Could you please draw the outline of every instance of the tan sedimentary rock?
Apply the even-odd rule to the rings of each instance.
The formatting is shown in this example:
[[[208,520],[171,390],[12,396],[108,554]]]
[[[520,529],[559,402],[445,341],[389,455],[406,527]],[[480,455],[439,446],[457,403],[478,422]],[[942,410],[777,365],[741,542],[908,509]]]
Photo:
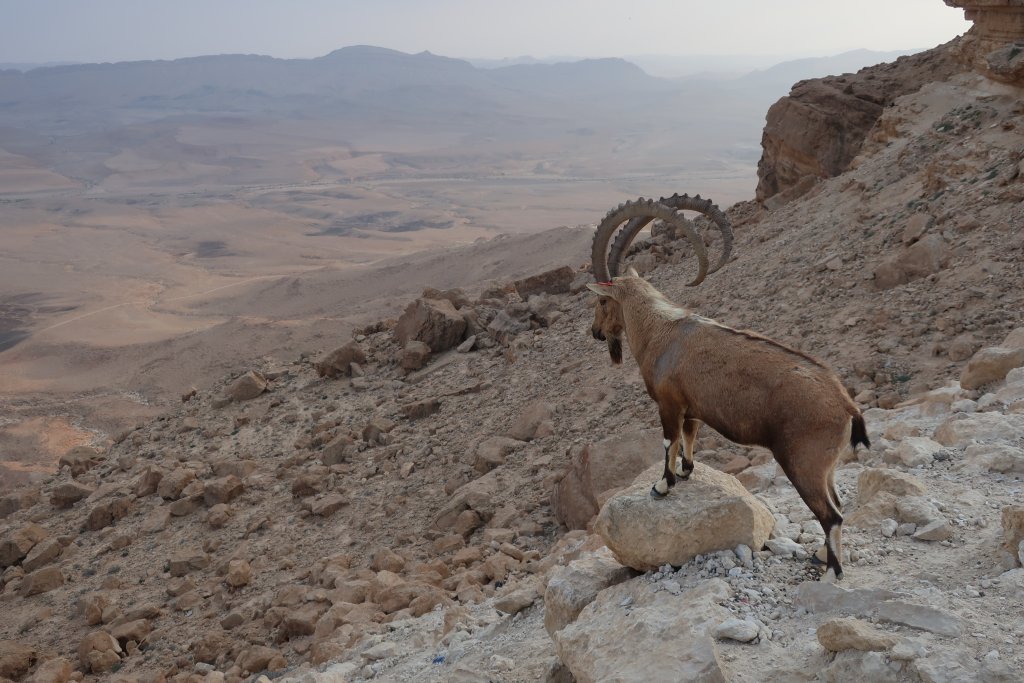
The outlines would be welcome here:
[[[963,9],[966,20],[972,21],[974,25],[961,42],[955,52],[956,57],[991,79],[1016,84],[1024,84],[1024,0],[944,0],[945,4]]]

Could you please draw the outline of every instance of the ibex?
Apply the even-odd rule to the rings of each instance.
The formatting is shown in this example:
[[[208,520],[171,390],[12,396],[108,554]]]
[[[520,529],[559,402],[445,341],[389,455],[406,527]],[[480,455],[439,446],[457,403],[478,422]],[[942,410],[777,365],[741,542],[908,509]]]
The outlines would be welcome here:
[[[678,479],[687,480],[692,472],[694,440],[703,422],[726,438],[741,444],[768,448],[824,529],[827,571],[842,579],[841,506],[834,484],[834,470],[841,452],[858,444],[870,447],[862,414],[831,369],[812,357],[756,333],[734,329],[673,304],[632,269],[626,276],[618,277],[619,262],[637,233],[655,218],[670,224],[689,238],[700,267],[692,286],[701,283],[708,272],[707,250],[703,241],[682,216],[681,209],[700,211],[715,222],[723,237],[724,251],[714,271],[724,265],[730,256],[732,233],[728,218],[708,200],[677,195],[667,199],[630,201],[611,211],[599,225],[593,242],[592,263],[597,283],[587,286],[598,294],[592,336],[607,343],[612,363],[622,363],[621,337],[625,334],[649,394],[657,404],[664,439],[665,463],[663,475],[650,492],[655,499],[665,497]],[[611,236],[627,220],[624,228],[608,251]]]

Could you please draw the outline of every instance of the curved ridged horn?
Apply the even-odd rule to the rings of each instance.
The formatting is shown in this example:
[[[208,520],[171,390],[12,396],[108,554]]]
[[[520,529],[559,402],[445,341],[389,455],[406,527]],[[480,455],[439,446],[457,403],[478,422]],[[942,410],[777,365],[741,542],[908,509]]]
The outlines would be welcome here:
[[[630,221],[625,228],[632,231],[634,222],[629,219],[638,219],[641,228],[652,220],[659,219],[676,227],[678,231],[686,235],[693,244],[699,266],[698,274],[690,286],[698,285],[705,277],[708,271],[707,251],[701,238],[676,210],[655,200],[641,198],[635,201],[629,201],[610,211],[598,226],[592,245],[592,264],[594,275],[598,282],[608,281],[611,277],[607,252],[610,239],[622,223]],[[613,264],[617,271],[618,259]]]
[[[731,254],[733,235],[729,219],[711,200],[685,195],[674,194],[670,197],[658,199],[658,202],[676,210],[692,210],[702,213],[714,222],[722,234],[723,251],[717,264],[708,271],[714,273],[726,264]],[[617,235],[609,252],[607,261],[609,273],[613,276],[617,275],[620,261],[637,235],[652,219],[634,218]]]

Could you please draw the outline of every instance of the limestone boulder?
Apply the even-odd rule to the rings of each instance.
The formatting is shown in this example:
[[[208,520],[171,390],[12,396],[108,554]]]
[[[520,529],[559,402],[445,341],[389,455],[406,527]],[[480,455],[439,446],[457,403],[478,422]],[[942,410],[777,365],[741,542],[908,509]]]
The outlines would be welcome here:
[[[970,359],[961,376],[960,383],[965,390],[977,389],[987,384],[1004,379],[1009,371],[1024,365],[1024,348],[988,347],[980,350]]]
[[[229,561],[225,580],[230,587],[239,588],[249,584],[252,579],[252,572],[250,564],[245,559],[235,559]]]
[[[648,429],[614,436],[593,444],[589,444],[573,453],[567,470],[552,492],[551,503],[556,519],[568,529],[585,529],[609,495],[631,483],[641,472],[663,460],[662,434],[660,429]]]
[[[62,657],[57,657],[43,662],[36,670],[28,680],[28,683],[67,683],[71,678],[74,668],[70,661]]]
[[[40,498],[39,490],[35,488],[25,488],[0,498],[0,520],[20,510],[27,509],[36,504]]]
[[[890,666],[883,653],[874,651],[844,650],[835,654],[834,658],[823,670],[825,683],[847,683],[851,681],[863,681],[873,683],[900,683],[908,679],[901,675],[899,670]],[[953,682],[964,679],[937,677],[924,680]]]
[[[815,613],[835,613],[864,618],[871,618],[881,622],[897,624],[949,637],[961,636],[964,623],[959,616],[941,609],[907,602],[898,594],[882,589],[846,589],[834,584],[817,581],[805,581],[797,587],[794,605]]]
[[[11,640],[0,640],[0,678],[17,679],[27,673],[35,662],[37,655],[36,649],[29,644]]]
[[[882,632],[868,623],[855,618],[839,618],[826,621],[817,628],[817,639],[825,649],[834,652],[847,650],[874,651],[884,651],[896,644],[898,638],[890,634]]]
[[[348,498],[340,493],[330,493],[311,501],[309,509],[312,514],[318,516],[329,516],[349,504]]]
[[[103,461],[103,451],[96,448],[85,446],[78,446],[69,450],[58,460],[58,468],[68,467],[73,478],[78,477]]]
[[[941,235],[933,234],[925,237],[900,251],[894,256],[877,267],[874,272],[874,284],[877,289],[887,289],[913,281],[939,271],[947,265],[949,260],[949,249]]]
[[[651,486],[661,478],[663,464],[654,465],[639,475],[629,487],[609,499],[602,507],[594,528],[622,564],[644,571],[668,564],[678,566],[684,564],[697,555],[734,548],[739,545],[761,550],[774,527],[775,520],[771,512],[733,477],[696,462],[696,467],[689,480],[679,482],[664,499],[653,499],[650,495]]]
[[[555,406],[546,402],[537,402],[530,405],[513,423],[508,432],[508,437],[521,441],[530,441],[543,434],[545,424],[550,425],[556,410]]]
[[[396,340],[403,347],[409,342],[414,340],[423,342],[429,346],[432,352],[437,353],[456,347],[463,339],[466,329],[466,320],[448,299],[426,299],[420,298],[410,303],[400,317],[393,333]]]
[[[528,321],[516,317],[505,310],[501,310],[487,326],[486,330],[490,338],[504,346],[508,346],[517,335],[530,329],[530,325]]]
[[[402,413],[408,420],[416,420],[428,417],[438,412],[441,407],[441,403],[440,399],[434,398],[430,398],[406,404],[401,407]]]
[[[958,413],[951,416],[936,429],[933,435],[934,440],[945,446],[965,447],[974,442],[993,442],[1004,441],[1013,442],[1024,438],[1024,424],[1013,415],[1002,414],[997,412],[980,412],[978,413]]]
[[[80,643],[78,649],[79,661],[83,671],[87,673],[102,674],[110,671],[115,665],[119,663],[122,650],[118,641],[105,631],[95,631],[88,634]]]
[[[897,501],[911,499],[919,499],[928,492],[922,482],[912,475],[893,469],[867,468],[859,474],[856,507],[846,515],[845,521],[849,526],[864,528],[874,527],[886,519],[896,519],[900,516],[897,510]],[[909,509],[910,503],[904,503]]]
[[[544,626],[548,633],[552,635],[574,621],[583,609],[595,599],[602,590],[622,582],[634,576],[636,571],[622,565],[613,557],[606,547],[598,551],[587,554],[571,562],[567,566],[556,569],[549,580],[544,595]]]
[[[906,467],[918,467],[932,463],[934,459],[934,454],[941,450],[943,446],[927,437],[909,436],[902,440],[896,450],[898,461]]]
[[[985,443],[968,446],[966,450],[966,462],[970,467],[981,470],[1005,473],[1024,474],[1024,448],[1006,444],[998,444]]]
[[[445,290],[441,290],[431,287],[425,287],[421,294],[421,298],[433,300],[448,300],[457,309],[462,309],[470,305],[471,301],[463,289],[459,288],[454,288]]]
[[[366,362],[366,355],[363,350],[354,340],[344,345],[329,352],[315,364],[318,375],[322,377],[334,378],[340,376],[352,376],[351,363],[361,364]]]
[[[504,464],[506,456],[522,445],[521,441],[505,437],[490,437],[481,442],[477,447],[474,457],[473,465],[474,469],[482,473],[486,473]]]
[[[236,660],[236,665],[245,673],[254,673],[266,670],[276,671],[285,667],[287,662],[278,650],[263,645],[253,645],[241,651]]]
[[[921,481],[913,476],[893,469],[871,468],[865,468],[858,477],[858,503],[862,505],[869,502],[881,493],[886,493],[896,496],[921,496],[927,494],[927,489]]]
[[[127,515],[131,509],[132,501],[128,496],[119,496],[101,501],[91,509],[84,525],[85,530],[99,530],[112,525]]]
[[[63,550],[63,546],[59,540],[55,538],[48,538],[36,544],[23,560],[21,565],[26,572],[33,572],[57,559],[61,554]]]
[[[413,339],[406,343],[403,348],[399,358],[399,363],[402,369],[408,372],[420,369],[426,364],[430,357],[431,353],[431,348],[427,343]]]
[[[1024,541],[1024,505],[1017,504],[1004,507],[1001,514],[1001,521],[1003,533],[1002,545],[1014,558],[1019,566],[1024,560],[1020,556],[1019,550],[1021,542]]]
[[[176,500],[181,497],[185,487],[195,480],[195,474],[191,469],[185,468],[178,468],[160,478],[155,492],[165,500]]]
[[[564,294],[569,292],[575,273],[574,269],[569,266],[563,266],[539,274],[515,281],[514,286],[518,294],[525,302],[530,296],[538,294]]]
[[[34,523],[30,523],[0,538],[0,570],[22,561],[39,542],[47,538],[50,534],[44,528]]]
[[[244,487],[241,481],[234,475],[227,476],[215,479],[206,483],[203,493],[203,500],[208,507],[229,502],[240,495],[244,491]]]
[[[254,399],[263,393],[268,388],[268,383],[265,377],[260,373],[254,370],[250,370],[227,386],[224,391],[224,396],[234,401],[239,402]]]
[[[729,597],[729,588],[722,580],[713,579],[678,595],[662,592],[654,594],[641,579],[634,579],[602,591],[579,615],[575,622],[554,633],[553,638],[559,658],[578,683],[619,682],[682,681],[724,683],[727,679],[719,663],[717,645],[707,633],[731,615],[716,603]]]
[[[61,484],[54,488],[50,496],[50,502],[54,507],[64,509],[72,507],[77,502],[86,498],[94,492],[93,488],[74,481],[70,481]]]

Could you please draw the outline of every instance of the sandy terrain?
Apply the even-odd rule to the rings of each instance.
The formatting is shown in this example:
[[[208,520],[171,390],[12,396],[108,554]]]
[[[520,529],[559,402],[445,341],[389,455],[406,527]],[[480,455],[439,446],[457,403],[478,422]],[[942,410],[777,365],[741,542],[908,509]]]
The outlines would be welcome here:
[[[100,135],[59,137],[60,154],[54,155],[49,138],[0,136],[0,368],[0,406],[17,421],[50,415],[56,403],[69,421],[108,435],[151,413],[192,385],[203,386],[237,362],[239,337],[256,353],[286,355],[346,332],[370,311],[393,311],[425,285],[463,285],[526,274],[524,268],[580,263],[588,237],[540,238],[522,259],[509,259],[498,249],[481,268],[454,267],[446,251],[508,234],[528,236],[558,227],[592,223],[619,197],[687,190],[712,196],[724,204],[750,196],[755,178],[753,159],[721,163],[723,140],[705,141],[687,130],[672,133],[664,119],[648,132],[617,130],[614,124],[580,133],[543,120],[514,135],[493,136],[439,124],[418,128],[397,123],[386,130],[365,122],[295,121],[206,116],[184,121],[134,123]],[[48,469],[62,452],[64,441],[16,437],[0,431],[0,460],[32,464],[29,471]],[[427,254],[426,259],[401,260],[412,254]],[[0,474],[0,490],[11,483]]]

